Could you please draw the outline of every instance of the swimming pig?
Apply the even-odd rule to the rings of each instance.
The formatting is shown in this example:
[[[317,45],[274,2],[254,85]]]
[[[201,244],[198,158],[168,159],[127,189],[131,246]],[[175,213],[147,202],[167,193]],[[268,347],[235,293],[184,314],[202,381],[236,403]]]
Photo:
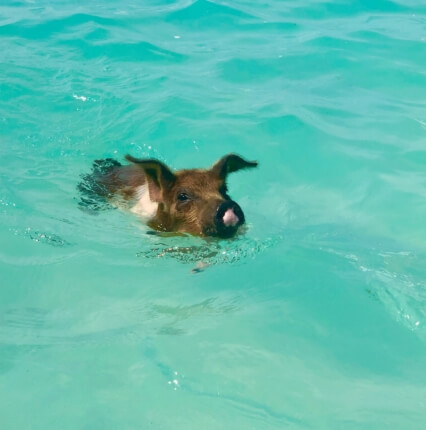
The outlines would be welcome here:
[[[193,235],[229,238],[235,235],[239,227],[245,223],[244,213],[238,204],[229,197],[226,182],[228,174],[243,169],[256,167],[258,163],[254,161],[250,162],[235,154],[230,154],[221,158],[209,169],[186,169],[173,172],[163,162],[153,159],[139,159],[128,155],[124,158],[132,164],[123,165],[112,159],[94,161],[93,173],[84,177],[78,188],[90,199],[81,198],[84,205],[90,200],[92,205],[94,195],[106,198],[112,205],[130,210],[133,213],[146,219],[149,227],[160,232],[188,233]]]

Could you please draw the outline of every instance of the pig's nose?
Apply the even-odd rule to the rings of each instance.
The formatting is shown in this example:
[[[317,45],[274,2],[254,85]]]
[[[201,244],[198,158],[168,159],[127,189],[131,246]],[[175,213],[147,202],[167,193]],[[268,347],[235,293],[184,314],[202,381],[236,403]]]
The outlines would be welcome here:
[[[234,227],[238,224],[239,220],[238,216],[237,216],[232,208],[228,209],[227,209],[222,219],[225,226],[229,227],[230,226]]]
[[[235,201],[229,200],[220,204],[217,210],[216,217],[215,216],[216,225],[219,227],[232,230],[243,224],[245,220],[244,215],[239,205]]]

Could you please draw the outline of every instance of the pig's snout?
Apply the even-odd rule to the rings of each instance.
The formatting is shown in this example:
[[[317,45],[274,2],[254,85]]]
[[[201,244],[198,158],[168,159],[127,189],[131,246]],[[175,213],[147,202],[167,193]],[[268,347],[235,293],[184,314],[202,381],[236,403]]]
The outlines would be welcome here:
[[[235,214],[234,210],[230,208],[231,209],[227,209],[222,219],[225,226],[228,227],[235,227],[239,222],[239,217]]]
[[[219,236],[224,237],[230,237],[234,235],[239,227],[245,222],[245,218],[242,210],[238,204],[232,200],[228,200],[220,204],[217,210],[215,218],[215,223],[217,231]]]

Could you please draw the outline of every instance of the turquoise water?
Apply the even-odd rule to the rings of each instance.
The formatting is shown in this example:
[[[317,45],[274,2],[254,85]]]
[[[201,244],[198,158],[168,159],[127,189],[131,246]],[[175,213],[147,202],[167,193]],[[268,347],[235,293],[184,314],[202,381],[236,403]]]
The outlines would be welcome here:
[[[426,419],[426,4],[418,0],[298,1],[214,1],[198,0],[135,2],[7,1],[0,5],[0,276],[0,426],[1,430],[100,429],[425,429]],[[248,222],[248,233],[234,241],[208,242],[193,238],[160,238],[148,236],[135,218],[115,210],[93,216],[79,210],[76,184],[95,158],[113,157],[121,161],[126,152],[138,157],[156,156],[175,168],[207,166],[231,150],[261,163],[258,170],[233,174],[229,185],[232,197],[242,205]],[[191,273],[200,260],[209,265],[202,273]]]

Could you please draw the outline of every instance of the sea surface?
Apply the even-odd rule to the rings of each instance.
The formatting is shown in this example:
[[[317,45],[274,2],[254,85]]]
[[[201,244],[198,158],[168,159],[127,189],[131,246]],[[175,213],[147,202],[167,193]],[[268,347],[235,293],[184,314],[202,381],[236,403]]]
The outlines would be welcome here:
[[[138,1],[2,0],[0,7],[0,430],[158,430],[299,429],[425,430],[426,426],[426,4],[424,0],[234,0],[162,0]],[[90,213],[80,206],[77,185],[95,159],[111,157],[123,162],[124,155],[159,158],[173,168],[208,167],[229,151],[260,162],[258,169],[233,174],[229,180],[230,195],[245,209],[248,231],[234,240],[210,241],[189,237],[164,238],[148,235],[141,221],[116,209]]]

